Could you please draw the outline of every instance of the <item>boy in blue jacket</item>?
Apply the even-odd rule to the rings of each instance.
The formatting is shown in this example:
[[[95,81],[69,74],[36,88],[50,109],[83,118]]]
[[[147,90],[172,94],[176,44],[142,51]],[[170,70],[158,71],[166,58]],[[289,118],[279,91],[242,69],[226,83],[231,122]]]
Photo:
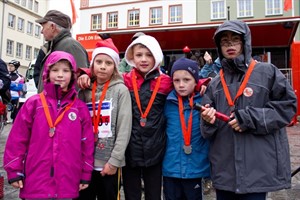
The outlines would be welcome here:
[[[203,177],[209,177],[209,162],[208,157],[209,143],[201,136],[200,127],[200,116],[199,111],[194,109],[194,103],[201,103],[201,97],[199,93],[194,91],[199,79],[199,70],[196,62],[186,58],[181,58],[174,63],[171,72],[173,83],[175,89],[171,91],[167,98],[164,111],[164,115],[166,120],[166,129],[167,141],[166,150],[163,163],[163,181],[165,200],[182,199],[191,200],[193,199],[202,200],[202,191],[201,182]]]

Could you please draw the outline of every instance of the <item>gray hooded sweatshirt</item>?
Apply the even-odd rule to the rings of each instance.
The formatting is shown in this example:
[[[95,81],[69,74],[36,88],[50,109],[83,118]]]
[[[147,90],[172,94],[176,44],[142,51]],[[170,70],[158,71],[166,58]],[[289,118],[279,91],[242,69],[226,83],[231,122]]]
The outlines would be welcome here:
[[[241,133],[235,131],[225,122],[218,120],[212,125],[202,120],[201,125],[201,132],[205,138],[210,138],[211,145],[209,155],[211,166],[211,173],[213,184],[216,189],[234,192],[242,194],[247,193],[268,192],[283,189],[291,188],[291,177],[290,160],[288,139],[285,128],[290,122],[296,111],[296,97],[292,88],[283,74],[279,71],[277,67],[269,63],[265,63],[261,62],[256,64],[247,84],[243,94],[236,100],[234,112],[239,124],[243,131]],[[224,77],[232,98],[234,98],[248,69],[248,65],[252,59],[251,35],[249,27],[242,21],[233,20],[224,22],[217,30],[214,36],[222,66],[224,73]],[[202,105],[209,104],[218,111],[230,115],[232,108],[228,105],[220,79],[219,75],[211,81],[203,98]],[[222,54],[220,44],[220,39],[222,31],[232,31],[242,35],[243,45],[243,54],[232,60],[226,59]]]

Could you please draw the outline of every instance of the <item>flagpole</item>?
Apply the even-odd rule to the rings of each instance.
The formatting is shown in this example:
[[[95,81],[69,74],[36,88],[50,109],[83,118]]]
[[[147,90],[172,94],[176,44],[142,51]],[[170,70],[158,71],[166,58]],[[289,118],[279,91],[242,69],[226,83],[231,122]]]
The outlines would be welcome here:
[[[294,0],[292,0],[292,17],[294,17]]]

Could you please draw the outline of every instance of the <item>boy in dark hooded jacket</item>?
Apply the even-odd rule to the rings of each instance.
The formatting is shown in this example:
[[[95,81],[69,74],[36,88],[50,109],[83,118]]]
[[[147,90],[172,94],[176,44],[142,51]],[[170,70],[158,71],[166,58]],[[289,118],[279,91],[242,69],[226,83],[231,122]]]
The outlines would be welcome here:
[[[211,164],[211,176],[218,200],[246,199],[251,200],[265,200],[267,192],[291,188],[291,176],[289,146],[285,127],[289,124],[296,111],[296,97],[292,88],[284,76],[277,67],[269,63],[257,62],[251,58],[251,35],[250,30],[246,23],[236,20],[224,22],[216,31],[214,37],[222,67],[219,75],[211,81],[201,103],[209,108],[202,112],[201,132],[205,138],[210,138],[211,142],[209,156]],[[228,123],[216,119],[215,114],[216,110],[229,115],[231,119]]]

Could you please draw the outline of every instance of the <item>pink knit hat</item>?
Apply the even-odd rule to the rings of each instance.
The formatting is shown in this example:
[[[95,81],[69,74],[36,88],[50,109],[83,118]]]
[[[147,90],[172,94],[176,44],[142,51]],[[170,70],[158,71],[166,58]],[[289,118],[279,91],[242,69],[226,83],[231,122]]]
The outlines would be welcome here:
[[[96,43],[96,47],[93,52],[92,55],[91,65],[90,63],[91,67],[94,61],[94,58],[99,54],[105,54],[109,56],[113,59],[114,62],[116,67],[118,67],[120,60],[119,56],[119,52],[117,48],[114,44],[111,38],[107,38],[109,39],[102,40]]]

